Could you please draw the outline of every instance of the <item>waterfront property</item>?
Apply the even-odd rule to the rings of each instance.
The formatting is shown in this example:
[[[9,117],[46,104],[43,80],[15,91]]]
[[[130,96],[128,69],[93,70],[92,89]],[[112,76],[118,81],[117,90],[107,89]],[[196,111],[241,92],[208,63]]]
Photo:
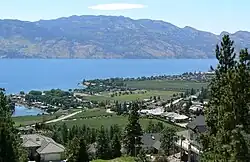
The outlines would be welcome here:
[[[48,137],[38,134],[25,134],[27,135],[22,135],[21,137],[23,141],[22,146],[27,150],[29,159],[32,160],[34,160],[42,162],[49,162],[65,160],[64,159],[65,148],[62,145],[57,143],[52,139]]]

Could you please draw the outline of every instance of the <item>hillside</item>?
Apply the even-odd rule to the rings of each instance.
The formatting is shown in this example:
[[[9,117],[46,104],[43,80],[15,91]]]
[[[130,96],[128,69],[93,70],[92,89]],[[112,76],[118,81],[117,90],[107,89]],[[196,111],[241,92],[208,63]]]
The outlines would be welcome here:
[[[222,35],[217,35],[207,32],[200,31],[190,27],[180,28],[169,23],[161,21],[147,20],[148,19],[134,20],[126,17],[102,16],[72,16],[67,18],[61,18],[53,20],[43,20],[35,22],[30,22],[15,20],[0,20],[0,58],[213,58],[215,45],[220,39]],[[230,35],[236,44],[236,49],[250,47],[250,32],[240,31]]]

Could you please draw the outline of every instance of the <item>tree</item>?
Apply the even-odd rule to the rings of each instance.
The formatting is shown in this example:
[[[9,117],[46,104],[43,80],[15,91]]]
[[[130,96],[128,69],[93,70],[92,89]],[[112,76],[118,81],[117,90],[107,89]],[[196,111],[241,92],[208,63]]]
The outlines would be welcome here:
[[[155,126],[154,125],[152,121],[153,120],[150,120],[147,127],[146,131],[149,133],[153,133],[153,130]]]
[[[169,156],[170,154],[171,149],[174,147],[174,144],[176,140],[176,132],[173,128],[169,127],[166,127],[161,134],[161,147],[165,154]]]
[[[66,154],[68,158],[68,162],[89,162],[89,157],[87,149],[86,143],[83,138],[81,138],[79,139],[75,137],[72,141],[70,141],[67,149],[66,150]]]
[[[69,132],[66,124],[64,123],[61,128],[62,138],[62,140],[64,144],[67,144],[68,140]]]
[[[20,95],[25,95],[25,92],[24,91],[20,91]]]
[[[186,115],[189,115],[190,113],[190,108],[192,105],[191,97],[186,103],[186,105],[184,109]]]
[[[136,159],[135,160],[135,161],[142,162],[150,162],[150,160],[146,155],[146,151],[142,149],[141,149]]]
[[[27,161],[27,157],[24,150],[21,147],[21,140],[16,129],[14,127],[14,123],[11,118],[13,111],[4,92],[4,89],[1,89],[0,92],[0,162],[22,162]]]
[[[196,92],[195,89],[192,88],[190,93],[191,95],[195,95]]]
[[[125,129],[124,144],[124,146],[126,150],[128,155],[131,156],[136,156],[139,152],[141,143],[142,129],[140,124],[139,121],[140,116],[138,112],[140,108],[138,103],[134,102],[133,102],[131,106],[131,111],[128,118],[128,123]]]
[[[116,132],[115,135],[114,135],[112,140],[111,141],[111,148],[112,158],[116,158],[121,156],[121,145],[119,136],[118,136]]]
[[[97,157],[104,160],[107,160],[111,158],[111,154],[109,142],[108,134],[107,134],[105,129],[103,125],[102,125],[98,133],[97,140]]]
[[[208,128],[208,132],[200,137],[203,147],[203,152],[202,161],[230,161],[241,162],[248,161],[250,157],[249,158],[248,147],[244,135],[245,134],[249,133],[250,121],[249,107],[250,99],[250,80],[249,55],[247,50],[243,50],[240,52],[239,61],[235,60],[236,55],[234,52],[233,43],[227,34],[222,38],[221,46],[217,45],[216,48],[216,57],[219,63],[215,71],[215,76],[212,80],[209,86],[210,90],[210,100],[207,107],[205,109],[205,116]]]

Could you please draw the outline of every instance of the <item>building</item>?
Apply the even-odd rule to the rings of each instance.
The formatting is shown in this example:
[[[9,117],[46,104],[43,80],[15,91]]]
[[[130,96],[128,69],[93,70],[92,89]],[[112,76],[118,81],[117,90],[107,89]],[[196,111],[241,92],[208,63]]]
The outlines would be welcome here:
[[[177,134],[180,138],[179,139],[176,143],[177,146],[181,148],[184,152],[184,154],[187,153],[190,161],[198,162],[199,160],[199,156],[201,152],[202,148],[202,146],[198,141],[199,136],[207,131],[207,128],[204,116],[200,115],[201,116],[197,116],[194,120],[187,124],[187,126],[188,130],[182,131],[177,133]]]
[[[26,135],[22,135],[21,137],[23,141],[22,146],[27,150],[29,159],[31,160],[35,160],[43,162],[51,162],[55,161],[55,162],[59,161],[64,160],[65,147],[57,143],[52,139],[39,134],[28,134]]]
[[[166,112],[162,114],[162,116],[171,121],[177,123],[185,123],[186,122],[187,124],[189,117],[188,116],[179,114],[174,112]]]
[[[21,134],[30,134],[35,133],[35,129],[34,128],[30,126],[25,126],[27,127],[21,127],[17,128]]]
[[[141,138],[142,145],[141,145],[144,150],[149,153],[156,154],[159,152],[161,144],[160,139],[160,134],[158,133],[145,133]]]

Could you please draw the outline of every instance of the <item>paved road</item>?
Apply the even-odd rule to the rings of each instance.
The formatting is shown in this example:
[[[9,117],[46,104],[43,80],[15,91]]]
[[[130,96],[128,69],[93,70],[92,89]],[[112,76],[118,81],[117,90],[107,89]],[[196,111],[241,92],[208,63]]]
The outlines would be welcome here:
[[[79,111],[65,116],[62,116],[57,119],[51,120],[44,123],[47,124],[48,124],[56,122],[63,120],[64,120],[71,117],[76,115],[77,114],[82,112],[83,111]]]

